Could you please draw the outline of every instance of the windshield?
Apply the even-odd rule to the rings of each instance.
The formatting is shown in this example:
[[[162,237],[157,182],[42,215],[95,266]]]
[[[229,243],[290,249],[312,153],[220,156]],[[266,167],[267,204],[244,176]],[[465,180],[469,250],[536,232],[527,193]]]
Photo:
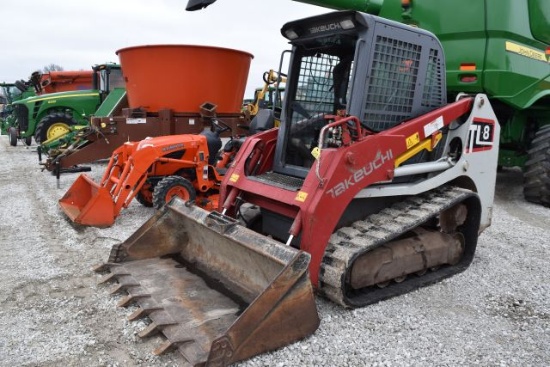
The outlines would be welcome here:
[[[326,123],[324,116],[347,108],[347,104],[353,67],[353,60],[355,49],[355,38],[348,35],[338,35],[325,38],[319,38],[305,44],[297,46],[292,72],[297,77],[293,78],[295,82],[287,112],[287,131],[288,137],[284,157],[284,163],[309,168],[315,159],[311,153],[316,146],[319,133],[321,129]]]
[[[114,68],[110,70],[109,74],[107,73],[107,69],[101,70],[100,75],[100,90],[104,91],[108,90],[110,91],[116,88],[125,88],[125,83],[123,78],[121,69]]]
[[[16,87],[14,86],[2,86],[0,93],[1,94],[6,98],[7,102],[9,102],[14,101],[12,100],[23,93]]]

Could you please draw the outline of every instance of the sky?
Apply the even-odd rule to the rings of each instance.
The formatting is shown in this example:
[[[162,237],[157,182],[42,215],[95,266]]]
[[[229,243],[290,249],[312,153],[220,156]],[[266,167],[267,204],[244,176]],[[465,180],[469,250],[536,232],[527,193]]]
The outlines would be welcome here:
[[[287,0],[220,0],[203,10],[191,12],[186,11],[187,0],[48,0],[3,0],[0,9],[1,19],[0,26],[0,82],[11,82],[21,79],[27,80],[31,73],[51,64],[57,64],[65,70],[89,70],[92,65],[107,62],[118,62],[116,50],[131,46],[164,44],[180,44],[214,46],[242,50],[254,55],[250,69],[245,96],[251,99],[255,88],[263,85],[262,76],[265,71],[278,68],[281,52],[289,48],[288,41],[280,34],[280,29],[285,22],[331,11],[324,8]]]

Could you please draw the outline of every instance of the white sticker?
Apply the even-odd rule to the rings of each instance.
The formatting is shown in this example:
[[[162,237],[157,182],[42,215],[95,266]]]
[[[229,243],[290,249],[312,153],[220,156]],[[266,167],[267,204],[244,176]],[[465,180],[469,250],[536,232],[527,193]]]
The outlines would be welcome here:
[[[195,123],[195,119],[191,118],[189,120],[189,125],[194,125]]]
[[[127,118],[126,121],[127,124],[144,124],[146,123],[146,119],[144,118]]]
[[[437,131],[444,127],[444,121],[442,116],[440,116],[440,117],[424,126],[424,136],[426,137],[430,136]]]

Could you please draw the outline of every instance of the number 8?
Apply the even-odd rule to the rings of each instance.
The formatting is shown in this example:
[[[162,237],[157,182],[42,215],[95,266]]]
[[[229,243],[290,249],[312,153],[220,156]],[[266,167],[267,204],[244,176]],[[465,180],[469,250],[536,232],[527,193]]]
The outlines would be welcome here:
[[[483,131],[482,136],[483,140],[488,141],[490,138],[490,132],[491,130],[489,125],[485,125],[483,129]]]

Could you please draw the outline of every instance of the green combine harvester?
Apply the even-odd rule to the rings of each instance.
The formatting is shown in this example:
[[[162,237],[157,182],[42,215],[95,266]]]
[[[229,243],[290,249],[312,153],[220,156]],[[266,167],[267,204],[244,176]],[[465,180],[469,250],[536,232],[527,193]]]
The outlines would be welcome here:
[[[529,201],[550,206],[550,4],[548,0],[465,0],[461,1],[415,0],[293,0],[300,2],[341,10],[347,9],[365,12],[428,30],[434,33],[442,43],[446,56],[448,100],[452,100],[461,92],[488,94],[502,128],[500,140],[499,167],[520,166],[524,171],[524,196]]]
[[[79,126],[87,126],[91,116],[99,113],[103,116],[108,116],[125,101],[126,91],[121,69],[118,64],[101,64],[93,67],[93,89],[62,92],[26,98],[16,101],[12,104],[14,120],[13,127],[16,134],[15,142],[19,139],[29,140],[33,137],[38,144],[46,144],[78,129]]]

